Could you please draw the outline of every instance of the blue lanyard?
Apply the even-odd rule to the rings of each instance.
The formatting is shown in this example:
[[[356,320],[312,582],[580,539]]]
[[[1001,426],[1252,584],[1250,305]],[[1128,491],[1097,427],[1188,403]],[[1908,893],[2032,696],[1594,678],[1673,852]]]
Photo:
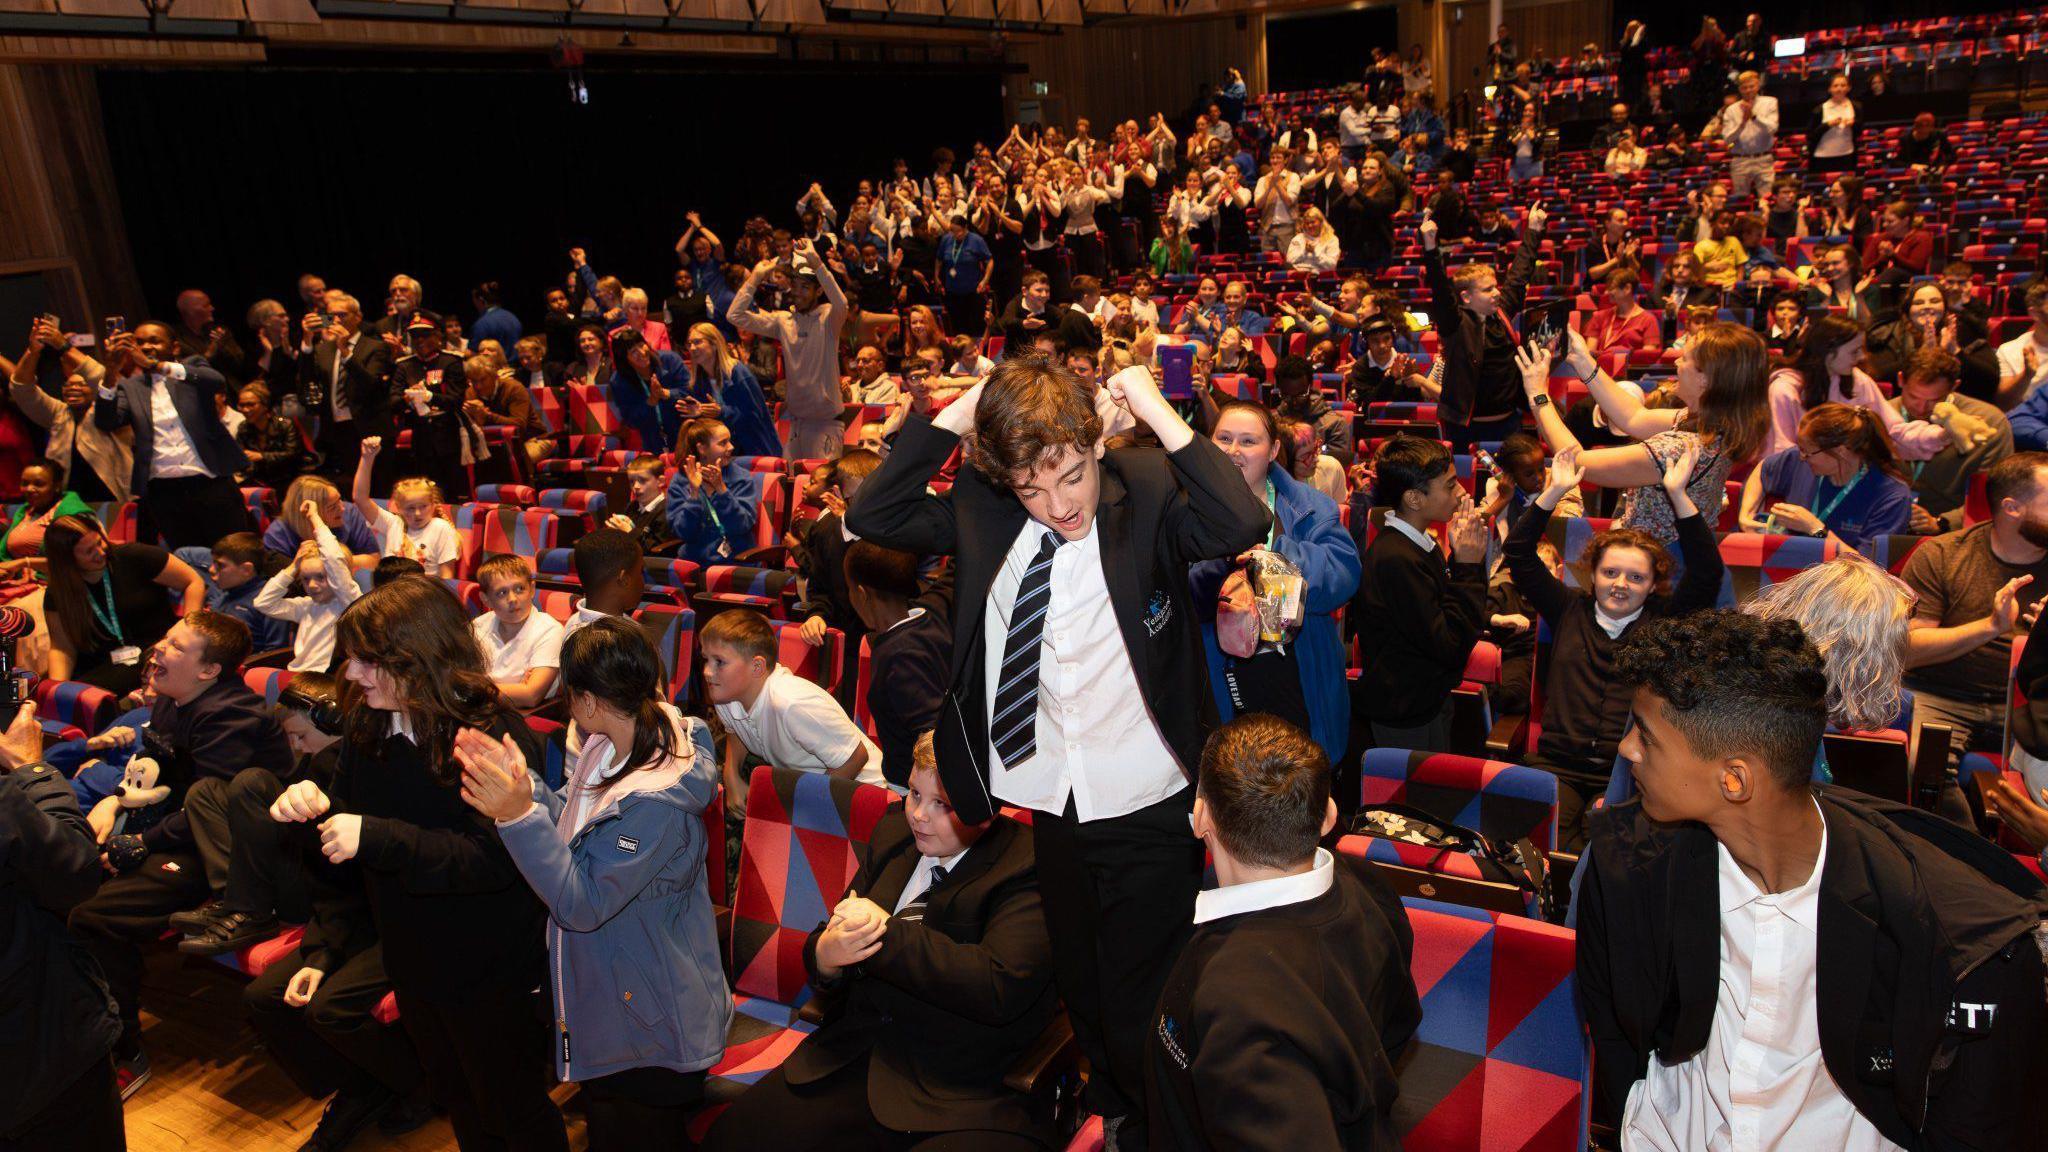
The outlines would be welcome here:
[[[87,587],[103,594],[106,603],[103,611],[99,595],[89,596],[89,603],[95,617],[111,635],[117,647],[124,645],[124,638],[119,622],[110,578],[111,564],[98,582]]]

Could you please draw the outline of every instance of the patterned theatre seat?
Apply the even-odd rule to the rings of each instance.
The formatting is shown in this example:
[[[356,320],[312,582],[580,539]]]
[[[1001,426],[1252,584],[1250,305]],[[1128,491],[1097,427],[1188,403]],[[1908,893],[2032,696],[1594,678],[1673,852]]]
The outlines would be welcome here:
[[[1554,850],[1557,842],[1557,784],[1555,776],[1543,770],[1474,757],[1381,748],[1367,751],[1361,761],[1361,802],[1366,805],[1399,804],[1422,810],[1433,817],[1473,829],[1493,839],[1511,841],[1527,837],[1542,851]]]
[[[1418,899],[1403,899],[1415,937],[1411,968],[1424,1013],[1414,1043],[1402,1064],[1394,1117],[1408,1152],[1564,1152],[1586,1148],[1591,1064],[1588,1042],[1574,1003],[1575,938],[1571,930],[1538,921]]]
[[[689,707],[694,697],[691,691],[697,614],[688,608],[656,604],[643,604],[632,615],[649,633],[664,667],[669,698],[680,706]]]
[[[119,699],[107,690],[82,682],[43,678],[36,681],[31,690],[31,697],[35,703],[37,717],[47,736],[54,740],[80,739],[99,734],[119,713]]]
[[[1835,542],[1824,538],[1741,533],[1722,538],[1720,552],[1726,569],[1719,604],[1722,608],[1734,608],[1751,600],[1761,591],[1806,569],[1833,559],[1838,551]]]
[[[808,772],[762,766],[755,770],[749,784],[736,899],[732,911],[730,969],[736,1009],[725,1055],[711,1070],[706,1085],[707,1109],[691,1127],[699,1132],[724,1105],[775,1068],[814,1027],[796,1016],[811,994],[801,952],[808,933],[826,918],[857,870],[857,855],[895,797],[886,789]]]
[[[266,705],[274,707],[283,688],[289,684],[294,675],[290,670],[271,668],[253,668],[244,670],[243,677],[248,688],[263,698]]]

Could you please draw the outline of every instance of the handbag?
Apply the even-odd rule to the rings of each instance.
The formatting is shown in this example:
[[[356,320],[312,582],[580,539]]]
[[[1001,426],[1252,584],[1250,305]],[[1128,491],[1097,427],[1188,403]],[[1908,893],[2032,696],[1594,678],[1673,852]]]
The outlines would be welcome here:
[[[1437,849],[1438,855],[1458,854],[1470,857],[1484,881],[1512,885],[1524,893],[1547,921],[1558,922],[1555,900],[1549,880],[1549,857],[1526,837],[1508,844],[1415,808],[1395,803],[1364,806],[1352,815],[1349,833]]]

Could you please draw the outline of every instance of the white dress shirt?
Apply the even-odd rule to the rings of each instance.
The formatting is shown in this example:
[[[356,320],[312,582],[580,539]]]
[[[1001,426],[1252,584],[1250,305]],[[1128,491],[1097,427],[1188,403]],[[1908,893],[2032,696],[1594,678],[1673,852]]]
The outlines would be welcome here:
[[[1390,513],[1385,518],[1385,525],[1397,530],[1417,546],[1426,552],[1434,554],[1441,560],[1442,549],[1434,538],[1426,531],[1416,527],[1399,517]]]
[[[503,638],[496,612],[485,612],[472,622],[473,631],[486,659],[490,678],[499,681],[520,681],[535,668],[560,668],[564,626],[547,613],[537,608],[530,608],[528,617],[510,639]],[[560,686],[559,678],[547,695],[551,698]]]
[[[1724,848],[1717,844],[1720,921],[1719,993],[1709,1041],[1697,1055],[1673,1066],[1652,1057],[1644,1079],[1631,1088],[1621,1128],[1623,1152],[1763,1152],[1768,1149],[1828,1149],[1832,1152],[1879,1152],[1897,1148],[1854,1108],[1826,1069],[1821,1053],[1817,1005],[1817,927],[1821,880],[1828,852],[1825,824],[1812,874],[1796,888],[1773,894],[1762,893]]]
[[[990,738],[991,792],[1004,801],[1038,811],[1062,813],[1071,797],[1077,818],[1083,822],[1126,815],[1180,792],[1188,782],[1145,703],[1108,594],[1097,519],[1082,539],[1063,544],[1053,555],[1049,606],[1042,626],[1035,754],[1015,769],[1003,764]],[[1021,582],[1049,528],[1030,520],[1019,533],[994,580],[984,609],[985,689],[987,709],[993,714],[1011,611]]]
[[[1193,923],[1198,925],[1224,917],[1265,910],[1308,901],[1325,894],[1334,884],[1334,858],[1328,850],[1318,847],[1315,852],[1311,869],[1302,873],[1201,891],[1197,894]]]
[[[1754,101],[1753,114],[1745,119],[1743,104],[1739,101],[1722,108],[1719,119],[1721,136],[1726,140],[1732,153],[1738,156],[1758,155],[1770,152],[1775,145],[1775,135],[1779,128],[1779,107],[1775,97],[1760,94]]]
[[[964,849],[944,859],[922,855],[891,910],[892,914],[899,913],[917,898],[923,895],[931,885],[931,877],[934,867],[943,867],[950,874],[970,849]]]
[[[149,470],[151,480],[214,475],[200,461],[193,442],[177,412],[169,386],[170,381],[184,381],[186,377],[185,365],[173,360],[165,360],[158,368],[148,373],[153,441]],[[113,399],[117,393],[103,384],[98,393],[104,398]]]

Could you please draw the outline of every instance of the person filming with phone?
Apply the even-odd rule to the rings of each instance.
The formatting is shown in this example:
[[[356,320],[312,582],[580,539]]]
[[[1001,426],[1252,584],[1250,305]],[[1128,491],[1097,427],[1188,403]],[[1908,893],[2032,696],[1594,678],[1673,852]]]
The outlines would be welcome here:
[[[1520,427],[1526,406],[1515,361],[1517,334],[1507,317],[1520,310],[1534,267],[1547,214],[1539,200],[1528,209],[1521,243],[1506,276],[1499,276],[1490,265],[1474,263],[1447,270],[1438,241],[1438,224],[1427,209],[1418,230],[1432,296],[1431,314],[1437,318],[1444,362],[1439,410],[1440,433],[1455,453],[1467,453],[1474,442],[1499,440]]]

